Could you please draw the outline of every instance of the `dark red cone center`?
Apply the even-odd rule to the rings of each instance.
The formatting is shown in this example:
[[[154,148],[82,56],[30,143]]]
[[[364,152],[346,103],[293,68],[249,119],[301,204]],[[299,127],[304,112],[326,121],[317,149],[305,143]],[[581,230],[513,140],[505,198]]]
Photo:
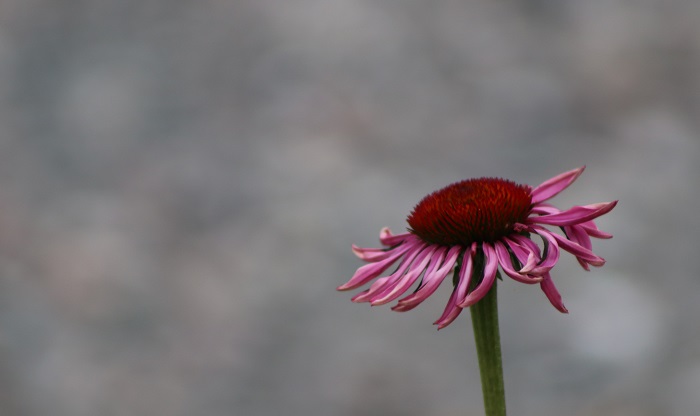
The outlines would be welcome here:
[[[408,217],[409,230],[426,242],[448,246],[457,245],[467,246],[474,242],[493,242],[513,232],[515,224],[524,222],[531,208],[531,188],[526,185],[520,185],[511,181],[495,178],[477,178],[454,183],[427,196],[419,202]]]

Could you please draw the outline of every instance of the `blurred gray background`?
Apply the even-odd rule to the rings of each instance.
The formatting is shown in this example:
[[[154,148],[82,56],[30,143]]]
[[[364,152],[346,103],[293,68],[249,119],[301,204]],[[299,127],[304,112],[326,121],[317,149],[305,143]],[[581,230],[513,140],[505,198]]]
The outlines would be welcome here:
[[[563,171],[587,164],[586,173],[553,203],[561,207],[620,199],[619,206],[599,223],[616,237],[593,242],[608,264],[587,274],[566,254],[553,274],[571,314],[559,315],[538,288],[506,279],[499,290],[508,406],[512,415],[697,415],[700,408],[700,282],[698,267],[700,148],[700,2],[693,0],[520,0],[172,0],[7,0],[0,2],[0,412],[8,416],[237,415],[483,415],[475,354],[468,313],[440,333],[431,325],[447,303],[448,284],[418,309],[406,314],[350,303],[351,294],[334,291],[361,265],[349,245],[377,246],[380,227],[405,230],[405,217],[422,196],[453,181],[477,176],[499,176],[534,185]]]

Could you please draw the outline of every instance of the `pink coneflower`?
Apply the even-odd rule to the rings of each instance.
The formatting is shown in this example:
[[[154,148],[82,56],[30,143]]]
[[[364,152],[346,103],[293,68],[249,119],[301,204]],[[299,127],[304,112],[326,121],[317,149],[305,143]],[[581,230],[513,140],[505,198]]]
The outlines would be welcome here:
[[[348,282],[338,287],[338,291],[354,289],[378,277],[392,265],[398,262],[398,267],[391,275],[379,278],[366,290],[353,297],[352,301],[381,305],[391,302],[405,293],[420,279],[415,291],[399,300],[391,309],[401,312],[413,309],[432,294],[450,272],[454,271],[454,289],[442,316],[435,323],[441,329],[448,325],[465,309],[483,298],[495,282],[499,267],[506,275],[519,282],[529,284],[539,283],[541,288],[554,307],[564,313],[568,313],[550,275],[550,271],[558,261],[561,248],[573,254],[584,269],[589,270],[589,264],[600,268],[606,261],[592,252],[591,237],[608,238],[613,236],[599,230],[592,220],[614,209],[617,201],[572,207],[564,212],[545,202],[569,186],[584,171],[582,167],[561,174],[546,181],[534,189],[529,186],[498,178],[482,178],[466,180],[452,184],[423,198],[408,216],[409,232],[394,235],[385,227],[380,234],[380,242],[386,248],[360,248],[353,245],[353,250],[358,257],[370,264],[360,267]],[[544,225],[560,227],[564,235],[545,229]],[[542,248],[531,238],[535,235],[540,236]]]

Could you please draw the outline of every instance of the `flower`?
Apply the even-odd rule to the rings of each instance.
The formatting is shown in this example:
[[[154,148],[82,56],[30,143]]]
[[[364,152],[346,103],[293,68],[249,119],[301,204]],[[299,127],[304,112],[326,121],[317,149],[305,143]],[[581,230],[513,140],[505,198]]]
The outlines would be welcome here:
[[[388,276],[378,278],[369,288],[353,297],[352,302],[368,302],[374,306],[391,302],[407,292],[412,285],[422,277],[414,292],[400,299],[392,309],[401,312],[411,310],[432,295],[448,274],[454,270],[453,290],[443,314],[435,323],[441,329],[448,325],[466,308],[481,300],[491,288],[499,274],[499,268],[515,281],[527,284],[538,283],[551,304],[562,313],[568,313],[550,275],[550,271],[558,261],[561,249],[573,254],[584,269],[589,271],[589,265],[601,267],[606,261],[592,252],[591,237],[608,239],[613,236],[599,230],[593,220],[616,207],[617,201],[572,207],[564,212],[545,202],[564,190],[581,175],[585,166],[555,176],[535,188],[499,178],[480,178],[456,182],[423,198],[415,207],[407,219],[410,228],[404,234],[392,234],[388,227],[381,230],[380,241],[384,248],[361,248],[353,245],[353,251],[360,259],[370,263],[359,268],[349,281],[337,288],[341,291],[355,289],[378,277],[394,264],[398,263],[396,270]],[[550,231],[544,225],[561,227],[563,235]],[[540,236],[542,248],[530,238],[534,235]]]

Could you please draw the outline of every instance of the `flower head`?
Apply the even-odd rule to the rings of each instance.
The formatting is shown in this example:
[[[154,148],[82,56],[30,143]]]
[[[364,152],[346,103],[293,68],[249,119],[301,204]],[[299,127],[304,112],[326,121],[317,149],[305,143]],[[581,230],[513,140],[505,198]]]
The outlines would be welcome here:
[[[564,313],[568,313],[550,275],[550,271],[559,260],[560,248],[573,254],[584,269],[589,270],[589,265],[601,267],[606,261],[592,252],[591,238],[609,238],[613,236],[599,230],[593,220],[613,209],[618,201],[573,207],[563,211],[545,202],[561,192],[580,176],[584,167],[555,176],[535,188],[496,178],[477,178],[454,183],[423,198],[408,216],[408,233],[392,234],[387,227],[380,232],[380,241],[384,248],[361,248],[353,245],[353,252],[368,264],[359,268],[349,281],[337,288],[349,291],[376,279],[368,289],[353,297],[352,301],[379,305],[391,302],[404,294],[419,280],[416,290],[399,300],[391,309],[401,312],[411,310],[432,295],[448,274],[454,271],[454,288],[443,314],[435,323],[441,329],[448,325],[466,308],[482,299],[495,282],[499,268],[508,276],[521,283],[538,284],[554,307]],[[398,264],[396,270],[388,276],[379,277],[394,264]],[[548,230],[544,225],[560,227],[564,235]],[[542,249],[532,238],[535,234],[540,237]]]

